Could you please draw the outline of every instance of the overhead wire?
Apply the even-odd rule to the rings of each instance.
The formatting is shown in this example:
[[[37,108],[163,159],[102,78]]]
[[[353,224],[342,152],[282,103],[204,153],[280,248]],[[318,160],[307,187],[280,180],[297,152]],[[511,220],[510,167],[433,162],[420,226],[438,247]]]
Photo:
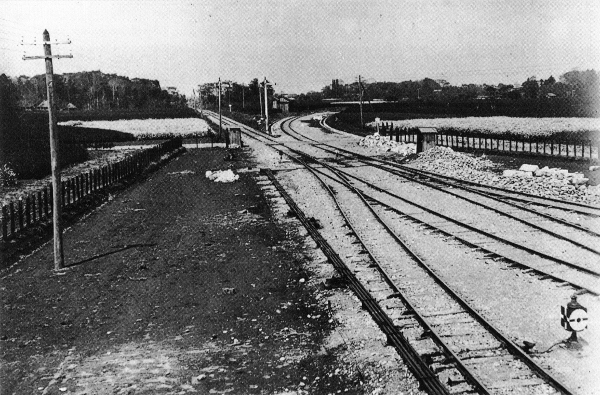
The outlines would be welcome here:
[[[7,26],[7,25],[17,30],[26,31],[31,31],[39,29],[39,26],[34,24],[22,21],[17,22],[11,19],[8,19],[0,16],[0,21],[2,21],[2,25]]]

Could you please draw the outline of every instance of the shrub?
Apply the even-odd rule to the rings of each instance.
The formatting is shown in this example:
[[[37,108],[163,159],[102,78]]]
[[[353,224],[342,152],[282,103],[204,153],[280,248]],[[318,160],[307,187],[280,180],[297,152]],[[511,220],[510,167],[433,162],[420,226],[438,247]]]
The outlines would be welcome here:
[[[6,163],[0,166],[0,185],[5,186],[3,187],[12,186],[16,186],[17,184],[17,175],[13,169],[7,164]]]

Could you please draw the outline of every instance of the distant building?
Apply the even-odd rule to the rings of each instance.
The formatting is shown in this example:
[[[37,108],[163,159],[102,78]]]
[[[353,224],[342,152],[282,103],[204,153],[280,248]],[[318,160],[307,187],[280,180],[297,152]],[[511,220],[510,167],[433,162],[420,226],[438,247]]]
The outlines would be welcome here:
[[[273,101],[273,109],[277,109],[281,110],[282,113],[286,114],[290,112],[290,105],[295,99],[291,97],[282,96],[277,98]]]

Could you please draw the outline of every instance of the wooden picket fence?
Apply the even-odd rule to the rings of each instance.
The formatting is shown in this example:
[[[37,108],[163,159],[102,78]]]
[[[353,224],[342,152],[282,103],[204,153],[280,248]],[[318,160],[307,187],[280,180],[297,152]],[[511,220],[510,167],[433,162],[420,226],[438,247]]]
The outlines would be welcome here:
[[[472,136],[439,132],[436,137],[436,145],[450,147],[459,151],[470,151],[477,150],[487,152],[501,152],[513,154],[520,154],[549,156],[585,160],[599,159],[600,147],[589,140],[570,141],[554,139],[520,139],[514,138],[492,137],[484,134]],[[398,142],[408,142],[417,143],[417,134],[415,130],[407,129],[393,128],[393,125],[384,123],[380,128],[380,135],[389,135],[390,140],[394,139]]]
[[[82,174],[61,181],[62,205],[63,209],[76,207],[89,195],[102,190],[122,180],[134,175],[139,174],[151,163],[159,160],[161,156],[182,146],[182,140],[178,137],[149,148],[138,151],[116,162],[110,163]],[[30,193],[25,197],[2,206],[0,219],[2,230],[2,240],[6,241],[13,238],[19,233],[32,226],[42,222],[52,221],[52,185],[47,185],[39,190]]]

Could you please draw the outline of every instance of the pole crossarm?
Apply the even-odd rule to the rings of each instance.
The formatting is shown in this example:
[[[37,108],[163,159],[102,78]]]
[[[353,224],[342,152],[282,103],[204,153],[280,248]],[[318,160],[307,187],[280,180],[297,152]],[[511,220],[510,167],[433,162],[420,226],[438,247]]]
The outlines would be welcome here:
[[[67,44],[71,44],[71,40],[69,39],[65,40],[67,41],[60,41],[62,42],[56,41],[49,41],[35,42],[35,41],[30,43],[24,42],[22,40],[21,45],[29,45],[33,46],[42,45],[56,45]]]
[[[49,59],[53,58],[57,59],[64,58],[73,58],[73,55],[71,54],[67,55],[61,55],[41,56],[27,56],[23,55],[23,60],[42,59]]]

